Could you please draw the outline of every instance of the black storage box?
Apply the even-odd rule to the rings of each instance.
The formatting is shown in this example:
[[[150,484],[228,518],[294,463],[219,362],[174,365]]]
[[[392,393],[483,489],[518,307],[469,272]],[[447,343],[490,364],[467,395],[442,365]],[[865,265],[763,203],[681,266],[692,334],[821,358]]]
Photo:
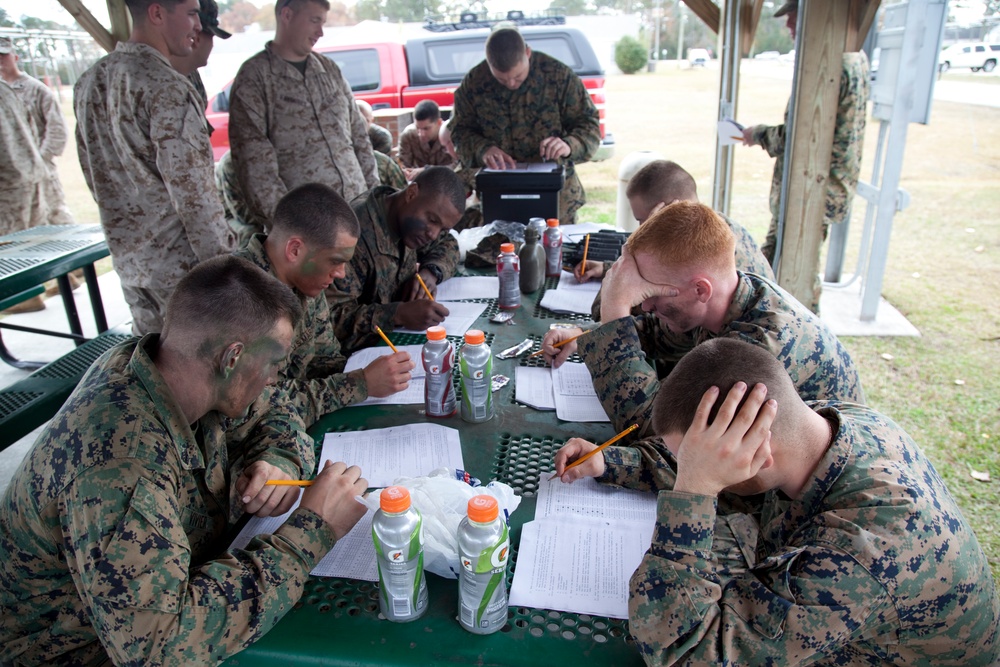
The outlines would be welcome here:
[[[476,178],[476,186],[482,205],[483,219],[487,224],[495,220],[517,221],[527,224],[532,217],[559,218],[559,195],[564,183],[563,167],[557,163],[518,164],[523,168],[503,170],[481,169]]]

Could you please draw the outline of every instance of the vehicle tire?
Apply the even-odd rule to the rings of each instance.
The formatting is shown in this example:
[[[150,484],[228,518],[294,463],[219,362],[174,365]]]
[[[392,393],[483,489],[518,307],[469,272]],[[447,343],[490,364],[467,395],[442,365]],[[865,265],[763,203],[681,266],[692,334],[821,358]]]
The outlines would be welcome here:
[[[996,60],[989,60],[984,63],[982,70],[988,73],[993,71],[996,66]]]
[[[947,61],[943,61],[945,62],[940,63],[939,68],[940,73],[944,73],[948,72],[950,68],[950,63]]]
[[[971,71],[975,73],[980,71],[981,68],[979,67],[971,67]]]

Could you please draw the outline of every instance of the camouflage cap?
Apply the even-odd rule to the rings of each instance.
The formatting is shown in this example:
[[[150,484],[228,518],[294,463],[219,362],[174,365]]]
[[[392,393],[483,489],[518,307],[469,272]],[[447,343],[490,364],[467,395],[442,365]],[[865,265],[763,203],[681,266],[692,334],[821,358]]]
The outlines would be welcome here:
[[[14,48],[12,40],[10,37],[0,37],[0,55],[6,55],[10,53],[14,52]]]
[[[219,27],[218,12],[218,6],[215,0],[200,0],[199,17],[203,32],[212,34],[223,39],[228,39],[232,34],[224,30]]]
[[[798,0],[789,0],[782,4],[779,8],[774,14],[774,17],[780,17],[794,11],[797,12],[798,10]]]

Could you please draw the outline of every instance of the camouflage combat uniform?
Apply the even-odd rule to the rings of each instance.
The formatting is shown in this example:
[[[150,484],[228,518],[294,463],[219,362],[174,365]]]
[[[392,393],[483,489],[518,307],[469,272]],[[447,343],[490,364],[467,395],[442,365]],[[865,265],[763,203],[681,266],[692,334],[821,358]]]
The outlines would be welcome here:
[[[256,537],[246,548],[227,552],[232,529],[243,511],[233,487],[240,464],[264,459],[295,478],[312,471],[312,462],[302,462],[284,426],[259,419],[243,441],[233,438],[232,421],[212,411],[191,427],[151,358],[159,337],[155,334],[111,348],[97,361],[27,455],[0,502],[0,556],[6,564],[0,576],[0,663],[106,665],[109,655],[116,665],[213,665],[257,640],[299,601],[308,573],[335,543],[334,532],[318,514],[300,507],[274,534]]]
[[[399,138],[398,157],[400,164],[406,168],[415,168],[429,166],[446,166],[453,167],[456,162],[438,139],[431,142],[423,142],[420,138],[415,124],[410,124],[404,129]]]
[[[369,124],[368,131],[369,138],[372,144],[373,150],[391,156],[393,149],[393,144],[392,133],[387,129],[373,122]]]
[[[860,171],[870,85],[869,64],[865,52],[843,53],[843,66],[840,82],[839,95],[823,224],[823,240],[827,236],[829,225],[848,221]],[[772,219],[762,251],[769,262],[773,262],[776,250],[777,226],[781,208],[781,191],[784,168],[786,127],[789,112],[786,107],[785,124],[774,126],[757,125],[752,128],[753,141],[764,148],[770,156],[776,157],[770,193],[770,207]],[[821,283],[817,273],[814,283],[813,304],[808,304],[813,312],[818,312]]]
[[[44,224],[47,217],[47,207],[42,192],[43,183],[47,175],[46,166],[37,148],[35,138],[27,112],[15,93],[7,86],[0,84],[0,234],[5,234]]]
[[[374,154],[376,160],[380,183],[382,185],[391,187],[397,190],[405,188],[407,184],[406,176],[398,164],[389,156],[381,152],[376,150]]]
[[[803,400],[833,399],[861,403],[865,401],[858,372],[848,352],[824,323],[784,290],[763,278],[752,274],[738,273],[739,281],[721,331],[716,334],[700,326],[690,332],[695,344],[719,337],[735,338],[766,349],[781,361]],[[691,346],[674,348],[672,334],[653,314],[625,318],[606,323],[579,339],[579,352],[592,375],[596,392],[605,410],[619,430],[633,423],[640,424],[640,434],[650,434],[651,405],[659,387],[659,377],[664,377]]]
[[[379,184],[376,164],[368,134],[368,124],[357,109],[350,87],[333,61],[314,52],[307,58],[304,77],[296,68],[273,53],[272,43],[268,42],[264,50],[246,61],[241,67],[232,86],[230,100],[230,143],[239,182],[251,215],[250,223],[267,229],[276,204],[286,192],[300,185],[316,182],[330,186],[348,201]]]
[[[197,69],[186,76],[191,83],[192,83],[199,99],[200,107],[204,113],[208,106],[208,95],[199,71]],[[213,134],[214,128],[206,118],[206,125],[209,137]],[[212,154],[214,163],[214,151]]]
[[[74,224],[75,221],[65,202],[65,197],[54,160],[63,153],[68,139],[68,133],[57,95],[42,82],[22,72],[17,80],[7,83],[15,92],[26,108],[37,135],[39,152],[46,166],[47,174],[42,187],[49,214],[46,224]]]
[[[416,274],[416,263],[422,267],[437,266],[444,281],[454,275],[459,259],[458,243],[449,232],[443,232],[439,238],[431,243],[415,250],[407,248],[400,237],[389,228],[386,210],[386,198],[395,191],[382,185],[350,203],[360,222],[361,234],[354,256],[348,264],[345,278],[336,280],[326,292],[336,334],[345,352],[349,353],[380,341],[373,328],[378,326],[387,332],[395,328],[393,321],[401,298],[400,291]]]
[[[658,491],[658,517],[652,543],[630,583],[629,627],[647,664],[744,665],[886,665],[986,667],[1000,662],[1000,604],[985,554],[942,479],[911,438],[894,423],[865,406],[823,401],[810,404],[835,427],[834,440],[798,498],[791,499],[776,490],[742,500],[752,509],[731,527],[747,547],[748,571],[721,571],[718,564],[733,556],[728,542],[714,543],[727,496],[714,497],[672,492],[673,477],[656,472],[670,467],[653,452],[609,447],[603,481]]]
[[[246,221],[250,218],[250,212],[240,191],[232,156],[231,151],[226,151],[215,166],[215,175],[216,187],[221,197],[227,222],[236,235],[238,248],[245,248],[254,234],[263,233],[263,226],[253,225]]]
[[[579,77],[563,63],[539,51],[531,51],[529,75],[517,90],[508,90],[493,77],[485,60],[467,73],[454,95],[454,117],[450,124],[455,148],[465,167],[483,167],[482,157],[488,148],[496,146],[516,160],[522,162],[540,162],[540,141],[551,136],[560,136],[571,148],[570,157],[560,159],[565,175],[559,206],[561,224],[575,223],[575,213],[585,202],[584,189],[575,171],[574,163],[589,161],[600,147],[601,137],[598,111]]]
[[[763,277],[773,282],[775,277],[768,261],[764,258],[758,245],[749,232],[741,225],[720,213],[719,215],[727,224],[733,233],[735,241],[735,257],[736,269],[745,273],[752,273]],[[592,306],[592,320],[600,321],[601,291],[599,291]],[[605,276],[614,262],[606,260],[603,264],[604,274]],[[633,309],[634,314],[641,314],[641,308],[638,313]],[[679,343],[682,338],[677,338]],[[690,346],[693,347],[693,340]]]
[[[204,111],[190,82],[171,67],[167,59],[153,47],[140,43],[120,42],[114,51],[86,71],[74,87],[78,154],[83,173],[99,208],[101,222],[124,293],[132,311],[134,332],[141,334],[161,330],[165,303],[177,282],[200,261],[231,252],[235,238],[227,225],[216,187]]]
[[[325,294],[310,298],[293,289],[302,304],[304,315],[295,327],[290,351],[284,367],[278,372],[279,378],[275,390],[281,394],[281,399],[309,427],[323,415],[368,398],[367,385],[363,370],[343,373],[346,361],[335,335]],[[252,262],[266,272],[277,277],[263,246],[266,236],[259,234],[252,237],[247,247],[233,254]]]

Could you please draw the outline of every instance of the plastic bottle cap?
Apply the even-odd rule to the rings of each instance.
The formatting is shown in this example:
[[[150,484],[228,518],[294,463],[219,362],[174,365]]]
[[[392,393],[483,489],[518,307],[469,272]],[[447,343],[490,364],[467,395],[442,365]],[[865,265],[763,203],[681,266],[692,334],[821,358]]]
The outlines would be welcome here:
[[[467,513],[470,520],[479,523],[486,523],[497,519],[499,512],[499,508],[497,500],[493,497],[488,495],[477,495],[470,499],[467,506]]]
[[[444,340],[446,337],[446,329],[441,326],[432,326],[427,329],[426,332],[427,339],[436,341],[440,340]]]
[[[380,497],[380,507],[383,511],[391,513],[400,513],[409,509],[411,504],[409,491],[405,487],[399,486],[391,486],[382,490]]]
[[[514,243],[502,243],[500,246],[500,251],[503,253],[513,253],[515,249]]]
[[[558,227],[559,225],[559,220],[554,218],[551,218],[547,219],[546,223],[548,227]]]
[[[472,345],[477,345],[485,342],[485,336],[483,331],[471,329],[465,333],[464,338],[465,342]]]

